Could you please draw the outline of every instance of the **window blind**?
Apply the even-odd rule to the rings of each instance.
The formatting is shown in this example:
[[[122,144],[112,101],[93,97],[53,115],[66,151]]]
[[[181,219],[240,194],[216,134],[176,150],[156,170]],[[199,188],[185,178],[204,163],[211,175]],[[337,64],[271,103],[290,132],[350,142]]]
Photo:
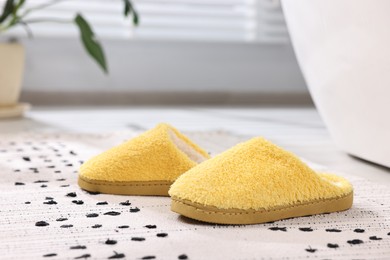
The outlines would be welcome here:
[[[133,26],[130,18],[123,18],[123,0],[63,0],[56,4],[30,14],[28,20],[33,22],[30,26],[36,37],[78,37],[78,32],[75,26],[67,21],[71,21],[76,12],[81,12],[90,23],[99,38],[158,40],[216,41],[227,42],[282,43],[288,42],[288,35],[279,0],[133,0],[134,7],[138,11],[140,18],[140,23],[138,27]],[[47,3],[51,0],[29,0],[24,9]],[[7,33],[19,36],[24,34],[23,28],[15,28]],[[52,22],[40,23],[41,19],[49,20]],[[0,0],[2,6],[6,0]]]

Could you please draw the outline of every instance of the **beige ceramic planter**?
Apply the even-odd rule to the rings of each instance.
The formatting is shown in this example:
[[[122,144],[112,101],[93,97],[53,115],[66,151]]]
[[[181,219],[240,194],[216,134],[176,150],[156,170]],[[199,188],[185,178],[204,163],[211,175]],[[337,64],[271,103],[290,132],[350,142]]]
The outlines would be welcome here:
[[[15,43],[0,43],[0,118],[20,116],[26,108],[26,104],[19,104],[18,102],[21,90],[21,84],[23,75],[24,65],[24,49],[22,45]]]

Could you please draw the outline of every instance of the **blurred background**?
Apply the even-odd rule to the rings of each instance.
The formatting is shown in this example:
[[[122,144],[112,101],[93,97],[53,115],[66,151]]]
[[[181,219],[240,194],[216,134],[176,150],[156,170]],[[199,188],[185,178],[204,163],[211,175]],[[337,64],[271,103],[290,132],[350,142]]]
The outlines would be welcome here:
[[[36,105],[242,105],[252,106],[265,105],[312,105],[311,100],[293,52],[279,0],[134,0],[133,4],[140,17],[139,27],[133,26],[131,17],[124,18],[122,0],[99,0],[77,1],[70,0],[59,3],[31,14],[31,19],[43,17],[53,22],[30,24],[34,37],[29,40],[23,27],[17,27],[0,36],[2,41],[15,37],[25,45],[26,60],[21,100]],[[98,37],[103,44],[109,67],[109,74],[105,75],[87,55],[79,40],[79,33],[74,24],[60,22],[64,19],[72,19],[77,12],[82,12],[91,24]],[[36,5],[47,1],[35,0],[28,3]]]

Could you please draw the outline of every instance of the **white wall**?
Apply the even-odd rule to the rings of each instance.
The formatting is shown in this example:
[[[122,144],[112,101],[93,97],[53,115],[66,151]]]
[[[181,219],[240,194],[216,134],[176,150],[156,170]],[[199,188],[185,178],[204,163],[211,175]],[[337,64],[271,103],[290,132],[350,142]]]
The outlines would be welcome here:
[[[233,90],[244,91],[305,91],[305,86],[290,45],[272,45],[256,44],[167,42],[111,41],[104,42],[106,53],[110,67],[110,74],[106,77],[86,54],[77,39],[35,39],[30,41],[25,41],[27,56],[26,70],[24,86],[27,90],[53,90],[76,91],[81,89],[88,90],[149,91],[155,90],[202,91],[229,91]]]
[[[107,40],[104,43],[110,71],[109,75],[104,75],[84,51],[78,39],[67,39],[43,39],[23,40],[26,50],[26,67],[24,83],[24,100],[35,93],[50,92],[62,92],[77,94],[113,92],[124,93],[143,93],[147,92],[162,93],[207,93],[270,94],[300,95],[308,97],[307,91],[290,44],[264,44],[181,42],[171,42]]]

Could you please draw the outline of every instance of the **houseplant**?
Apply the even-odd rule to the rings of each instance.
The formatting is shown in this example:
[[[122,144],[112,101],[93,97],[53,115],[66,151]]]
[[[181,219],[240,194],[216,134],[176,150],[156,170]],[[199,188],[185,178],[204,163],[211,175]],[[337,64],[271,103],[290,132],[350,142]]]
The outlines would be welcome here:
[[[390,0],[367,1],[343,0],[337,1],[305,0],[283,0],[282,4],[290,34],[299,63],[316,106],[334,139],[344,150],[353,155],[375,163],[390,167],[390,120],[388,120],[390,109],[389,97],[390,93],[390,52],[388,47],[390,43],[390,36],[388,27],[390,23],[390,17],[387,12],[390,8]]]
[[[22,46],[15,42],[9,42],[7,43],[0,43],[0,118],[4,117],[17,116],[22,114],[25,108],[25,104],[18,104],[20,92],[23,71],[24,57],[24,50]],[[6,0],[0,14],[0,34],[1,34],[17,26],[21,26],[26,30],[27,34],[31,37],[33,33],[30,28],[30,24],[46,22],[59,22],[58,20],[42,18],[30,18],[33,13],[51,6],[65,2],[70,0],[49,0],[45,3],[36,5],[28,5],[34,1],[18,0]],[[60,22],[73,23],[79,28],[81,42],[87,52],[103,71],[104,73],[108,73],[108,68],[102,45],[96,37],[91,26],[81,13],[76,13],[73,19],[69,20],[61,20]],[[124,17],[132,15],[132,21],[136,26],[139,21],[138,15],[133,6],[130,0],[122,0]]]

